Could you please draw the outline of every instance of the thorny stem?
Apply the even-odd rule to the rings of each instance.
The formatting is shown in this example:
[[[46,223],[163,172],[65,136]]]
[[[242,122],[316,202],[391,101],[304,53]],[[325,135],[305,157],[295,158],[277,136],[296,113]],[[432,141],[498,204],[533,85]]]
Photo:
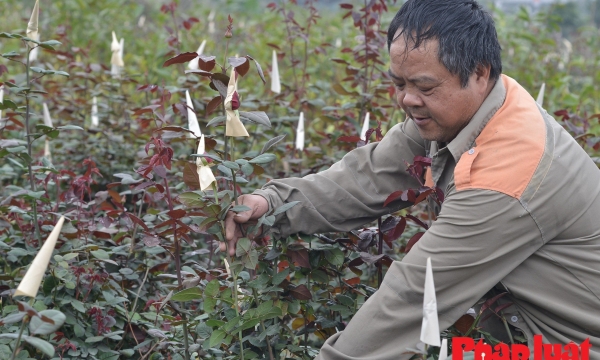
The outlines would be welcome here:
[[[138,224],[136,223],[134,227],[133,233],[131,241],[130,254],[134,253],[136,234],[137,234]],[[143,206],[144,197],[145,197],[146,190],[144,188],[140,201],[140,205],[138,209],[138,213],[137,217],[140,218]]]
[[[177,225],[175,221],[173,224],[173,231],[175,250],[175,254],[174,254],[176,266],[176,270],[178,285],[181,289],[182,285],[181,268],[180,252],[181,252],[179,240],[177,236]],[[186,360],[189,360],[189,348],[188,339],[187,318],[185,313],[180,313],[183,321],[183,326],[184,346],[185,350],[184,354]],[[166,189],[167,194],[167,198],[168,204],[170,211],[173,211],[173,205],[168,182],[167,178],[164,178],[164,185]]]
[[[270,339],[268,335],[266,335],[266,340],[269,354],[269,358],[270,360],[274,360],[274,357],[272,349],[270,343]],[[257,292],[256,294],[256,289],[253,288],[252,291],[255,302],[258,308],[259,302]],[[264,324],[264,320],[261,319],[260,322],[262,330],[264,333],[266,330],[266,328]]]
[[[29,94],[25,94],[26,106],[26,115],[25,113],[27,147],[28,151],[29,159],[27,162],[30,184],[32,191],[36,191],[35,181],[34,180],[31,161],[32,147],[33,140],[31,140],[30,135],[29,123],[30,111]],[[34,219],[34,225],[36,236],[38,240],[38,247],[41,248],[42,244],[41,235],[38,222],[37,215],[37,200],[33,198],[32,204]],[[30,85],[30,49],[29,45],[26,41],[25,43],[27,51],[26,70],[26,82],[28,88]]]
[[[16,355],[21,341],[22,334],[23,334],[26,323],[25,318],[22,321],[21,327],[20,328],[15,346],[12,354],[11,359],[12,360],[16,359]]]

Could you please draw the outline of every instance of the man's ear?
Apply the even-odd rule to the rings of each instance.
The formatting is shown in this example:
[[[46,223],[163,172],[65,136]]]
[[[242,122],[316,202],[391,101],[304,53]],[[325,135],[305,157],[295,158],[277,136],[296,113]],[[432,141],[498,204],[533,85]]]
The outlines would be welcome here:
[[[477,82],[478,81],[485,80],[486,82],[490,80],[491,65],[487,64],[487,65],[483,64],[479,64],[476,68],[474,73],[475,73]]]

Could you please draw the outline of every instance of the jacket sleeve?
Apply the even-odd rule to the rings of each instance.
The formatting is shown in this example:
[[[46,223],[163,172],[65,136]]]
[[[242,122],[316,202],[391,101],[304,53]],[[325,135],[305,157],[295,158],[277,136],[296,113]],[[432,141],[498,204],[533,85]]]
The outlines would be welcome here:
[[[344,158],[325,171],[302,178],[290,178],[271,181],[253,193],[267,198],[271,209],[276,208],[288,202],[301,201],[297,205],[278,217],[272,231],[276,237],[285,237],[291,234],[300,232],[308,234],[331,231],[349,231],[375,219],[382,215],[397,210],[410,204],[398,202],[385,208],[381,205],[393,191],[419,187],[418,182],[407,173],[405,161],[411,164],[416,155],[425,156],[425,145],[412,119],[392,127],[380,143],[373,143],[349,152]]]
[[[534,220],[517,199],[501,193],[489,190],[473,189],[450,193],[443,205],[439,217],[402,261],[393,262],[379,290],[364,303],[344,331],[329,338],[321,349],[318,360],[399,359],[409,359],[409,355],[404,354],[407,348],[415,348],[419,342],[423,310],[423,292],[427,257],[431,257],[437,301],[438,317],[441,331],[447,329],[489,290],[543,245],[542,236]]]

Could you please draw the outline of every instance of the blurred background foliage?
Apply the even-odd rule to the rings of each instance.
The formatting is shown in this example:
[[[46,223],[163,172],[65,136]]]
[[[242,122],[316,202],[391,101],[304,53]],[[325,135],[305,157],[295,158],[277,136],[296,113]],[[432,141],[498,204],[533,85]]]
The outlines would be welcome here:
[[[243,162],[255,158],[267,142],[280,135],[287,136],[268,150],[277,160],[254,165],[235,189],[247,194],[272,178],[299,176],[324,170],[354,147],[367,111],[371,114],[370,127],[384,132],[405,118],[393,101],[393,88],[386,76],[389,60],[383,34],[401,3],[392,0],[340,1],[179,1],[169,12],[167,1],[85,0],[41,0],[40,40],[56,39],[63,43],[54,51],[42,50],[33,66],[69,72],[70,77],[45,76],[31,86],[48,93],[32,95],[30,131],[42,123],[42,101],[47,103],[55,126],[79,125],[84,131],[61,130],[51,139],[52,159],[44,157],[44,136],[32,143],[32,160],[17,151],[25,139],[23,108],[2,110],[7,122],[0,132],[0,273],[1,318],[17,311],[9,294],[17,285],[40,244],[62,213],[69,216],[42,288],[33,307],[59,309],[67,315],[66,325],[49,340],[66,359],[185,358],[182,327],[187,326],[190,353],[207,358],[239,358],[240,343],[257,357],[310,358],[326,338],[342,328],[378,285],[378,276],[391,260],[400,259],[432,219],[423,203],[382,219],[382,224],[346,234],[290,237],[257,249],[258,263],[245,261],[239,270],[240,306],[249,314],[276,307],[278,313],[249,319],[239,339],[232,297],[233,280],[226,273],[222,254],[214,251],[220,236],[215,224],[235,195],[228,168],[213,165],[223,203],[218,206],[194,184],[196,140],[171,125],[186,128],[185,91],[189,90],[210,153],[224,160],[223,127],[207,125],[223,111],[210,105],[218,94],[204,77],[184,73],[187,64],[163,67],[164,61],[180,52],[193,52],[206,39],[205,55],[216,55],[218,64],[225,64],[226,57],[251,55],[261,65],[268,84],[264,85],[253,62],[238,84],[243,111],[264,111],[270,119],[270,127],[247,122],[250,138],[237,141],[231,158]],[[560,121],[598,164],[600,149],[600,83],[598,1],[518,4],[484,3],[495,18],[503,53],[504,72],[522,84],[535,98],[545,82],[544,107]],[[0,7],[0,32],[24,33],[35,0],[2,0]],[[111,31],[124,40],[124,70],[119,80],[110,75]],[[172,149],[172,157],[164,161],[172,168],[153,171],[155,178],[142,181],[140,168],[149,164],[154,149]],[[26,83],[23,66],[0,57],[0,82]],[[273,49],[277,51],[283,92],[274,95],[270,88]],[[306,117],[304,151],[295,150],[296,123],[301,110]],[[25,51],[22,41],[0,38],[0,54]],[[100,126],[91,126],[92,97],[97,97]],[[7,90],[3,98],[25,107],[25,99]],[[8,358],[10,339],[0,340],[0,358]],[[41,237],[34,232],[32,203],[36,203]],[[43,356],[29,345],[21,353],[23,359]],[[228,44],[224,37],[230,14],[233,19],[233,35]],[[175,259],[177,236],[186,233],[180,257]],[[181,222],[177,231],[165,230],[164,224],[175,218]],[[196,293],[169,302],[170,296],[184,289]],[[465,333],[464,322],[447,333],[448,337]],[[32,165],[37,192],[31,189],[27,165]],[[16,333],[15,325],[0,326],[2,332]],[[376,239],[385,233],[385,243]],[[180,284],[181,269],[186,283]],[[178,260],[184,266],[176,272]]]

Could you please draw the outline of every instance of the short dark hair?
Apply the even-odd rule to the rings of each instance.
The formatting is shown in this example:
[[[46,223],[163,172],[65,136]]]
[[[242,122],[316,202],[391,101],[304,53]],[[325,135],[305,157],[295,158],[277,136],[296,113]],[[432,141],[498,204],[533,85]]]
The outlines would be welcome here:
[[[407,44],[412,43],[414,49],[418,48],[424,41],[436,38],[439,42],[438,57],[441,62],[451,74],[459,76],[463,87],[467,86],[469,77],[479,65],[491,65],[490,78],[497,80],[502,72],[501,49],[492,17],[475,0],[408,0],[400,9],[390,24],[387,35],[388,51],[393,41],[398,37],[403,36]],[[397,30],[401,29],[400,34],[395,38]]]

